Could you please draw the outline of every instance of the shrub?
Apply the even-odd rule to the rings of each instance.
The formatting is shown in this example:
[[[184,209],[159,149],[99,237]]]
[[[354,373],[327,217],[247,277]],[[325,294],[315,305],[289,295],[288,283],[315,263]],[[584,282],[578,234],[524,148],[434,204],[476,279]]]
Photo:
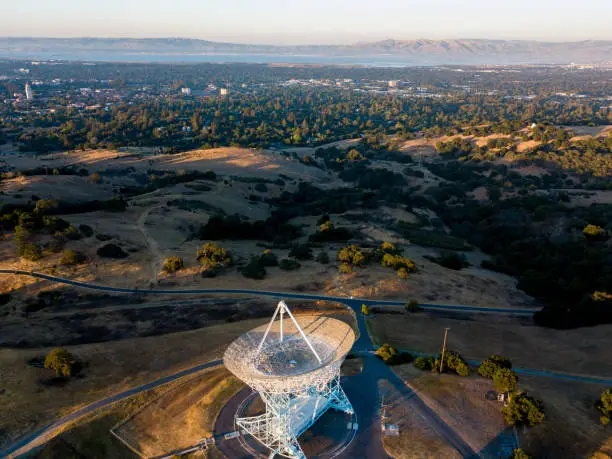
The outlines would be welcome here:
[[[456,270],[460,270],[470,265],[466,258],[464,254],[460,254],[456,252],[450,251],[442,251],[439,257],[434,258],[433,261],[446,268]]]
[[[109,258],[120,259],[128,257],[128,253],[125,252],[122,248],[115,244],[109,243],[99,248],[97,251],[98,256],[105,258]]]
[[[54,348],[46,356],[44,362],[44,368],[54,370],[57,376],[63,376],[67,377],[72,375],[76,362],[73,356],[65,348]]]
[[[262,193],[264,193],[268,191],[268,188],[265,183],[257,183],[254,185],[254,189],[259,192]]]
[[[387,242],[386,241],[381,244],[380,248],[383,252],[388,253],[396,253],[398,252],[397,248],[393,243]]]
[[[295,258],[299,260],[308,260],[312,259],[312,250],[309,246],[305,244],[300,244],[302,245],[297,245],[293,246],[289,253],[289,257]]]
[[[219,266],[215,264],[210,265],[206,264],[201,267],[200,273],[203,278],[211,278],[215,277],[219,274],[220,270]]]
[[[164,260],[162,269],[167,273],[174,273],[184,268],[184,261],[181,257],[177,256],[170,256]]]
[[[20,244],[17,248],[17,254],[24,259],[32,261],[36,261],[42,258],[42,252],[39,245],[33,242],[27,242]]]
[[[315,260],[321,264],[329,264],[330,260],[329,255],[325,252],[321,251],[317,256]]]
[[[583,230],[583,234],[588,238],[596,239],[601,237],[605,234],[605,230],[599,226],[590,224],[588,224]]]
[[[412,299],[407,303],[404,306],[405,311],[408,312],[413,313],[421,311],[422,309],[416,300]]]
[[[435,358],[431,356],[426,356],[424,357],[417,357],[414,361],[414,366],[418,369],[422,370],[423,371],[430,371],[434,370]]]
[[[376,351],[376,355],[389,365],[395,365],[412,361],[412,356],[408,353],[403,353],[398,351],[393,347],[386,343],[385,343]]]
[[[95,172],[90,175],[89,176],[89,181],[92,183],[101,183],[102,179],[101,175],[97,172]]]
[[[34,212],[42,214],[57,208],[58,204],[56,200],[46,199],[41,199],[36,202],[36,206],[35,207]]]
[[[337,241],[337,242],[349,240],[352,236],[351,232],[345,228],[336,228],[329,218],[319,225],[319,231],[309,237],[309,241],[316,242],[326,242]]]
[[[502,408],[502,411],[508,424],[519,425],[534,426],[544,421],[544,408],[542,402],[531,397],[524,393],[511,396],[509,400],[508,405]]]
[[[84,237],[91,237],[94,233],[93,229],[89,226],[85,224],[81,224],[78,228],[81,233]]]
[[[280,261],[279,265],[280,269],[287,270],[287,271],[291,270],[295,270],[301,268],[301,264],[298,261],[290,259],[284,259]]]
[[[78,240],[82,237],[80,232],[73,226],[68,226],[62,233],[67,239],[72,240]]]
[[[409,274],[406,268],[401,268],[396,271],[398,278],[403,279],[407,279],[409,278]]]
[[[395,255],[390,253],[386,253],[382,258],[381,265],[392,268],[398,270],[404,268],[407,273],[414,272],[416,271],[416,265],[411,260],[400,255]]]
[[[339,266],[339,270],[341,273],[348,274],[349,274],[353,272],[353,269],[351,265],[347,263],[343,263]]]
[[[247,265],[242,268],[241,271],[242,275],[245,277],[259,280],[264,278],[266,274],[265,268],[261,262],[259,257],[254,256],[250,258],[250,259]]]
[[[60,258],[59,262],[63,265],[67,266],[71,266],[76,265],[81,263],[85,260],[85,256],[81,252],[75,251],[71,249],[66,249]]]
[[[506,368],[497,368],[494,373],[492,378],[496,389],[501,392],[513,392],[517,390],[518,384],[518,377],[516,373],[510,369]]]
[[[521,449],[519,448],[514,450],[512,455],[510,459],[530,459],[531,457]]]
[[[273,253],[272,253],[270,249],[266,249],[262,255],[260,256],[260,260],[262,264],[266,267],[271,267],[278,266],[279,262],[278,261],[278,257]]]
[[[355,245],[350,245],[341,249],[338,253],[338,258],[343,264],[347,264],[357,266],[363,266],[366,261],[366,257],[359,247]]]

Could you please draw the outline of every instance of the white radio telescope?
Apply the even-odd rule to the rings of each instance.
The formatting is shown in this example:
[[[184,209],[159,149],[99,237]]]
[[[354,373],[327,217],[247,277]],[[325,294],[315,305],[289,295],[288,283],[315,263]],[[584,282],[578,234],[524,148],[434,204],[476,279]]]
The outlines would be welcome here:
[[[330,408],[353,415],[353,409],[340,384],[340,367],[355,340],[355,333],[349,325],[339,320],[327,317],[311,315],[299,316],[299,323],[282,300],[278,305],[269,324],[258,327],[241,336],[230,344],[224,355],[224,363],[227,369],[257,392],[267,407],[265,413],[254,417],[236,417],[236,425],[271,450],[270,456],[278,455],[290,458],[306,458],[298,441],[299,436],[311,426]]]

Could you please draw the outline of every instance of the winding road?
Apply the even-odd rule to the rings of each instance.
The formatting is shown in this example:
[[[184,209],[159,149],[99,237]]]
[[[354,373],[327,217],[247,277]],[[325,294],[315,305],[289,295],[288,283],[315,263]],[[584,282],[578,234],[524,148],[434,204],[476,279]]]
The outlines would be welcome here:
[[[358,435],[341,457],[388,457],[382,446],[378,405],[378,381],[387,380],[397,389],[414,411],[418,412],[434,431],[451,445],[465,458],[479,457],[477,453],[413,391],[386,365],[372,353],[373,345],[368,334],[364,317],[360,312],[361,305],[376,306],[401,306],[406,302],[350,298],[323,295],[238,289],[195,289],[179,290],[119,288],[82,282],[29,271],[0,269],[0,274],[24,275],[82,288],[118,293],[163,294],[196,294],[227,293],[279,298],[332,301],[342,303],[353,309],[356,313],[360,334],[352,350],[364,358],[364,369],[361,374],[343,379],[343,385],[357,412],[359,426]],[[24,437],[0,453],[0,457],[15,458],[27,454],[55,436],[71,423],[89,414],[109,407],[113,404],[141,392],[149,390],[222,364],[219,360],[198,365],[123,392],[105,398],[83,407]],[[538,309],[495,308],[461,305],[419,304],[424,309],[519,315],[531,315]],[[517,373],[521,374],[606,384],[612,384],[612,380],[527,369],[517,369]]]
[[[126,288],[107,286],[73,280],[31,271],[0,269],[0,274],[24,275],[72,286],[89,289],[108,292],[135,294],[189,295],[198,294],[240,294],[272,297],[277,298],[311,300],[332,301],[345,304],[359,311],[362,304],[379,307],[392,306],[403,306],[407,301],[390,301],[343,297],[289,292],[266,291],[245,289],[184,289],[180,290],[164,289],[144,289]],[[461,312],[494,313],[527,316],[532,316],[540,308],[507,308],[461,305],[452,305],[429,303],[418,303],[422,309],[443,310]]]

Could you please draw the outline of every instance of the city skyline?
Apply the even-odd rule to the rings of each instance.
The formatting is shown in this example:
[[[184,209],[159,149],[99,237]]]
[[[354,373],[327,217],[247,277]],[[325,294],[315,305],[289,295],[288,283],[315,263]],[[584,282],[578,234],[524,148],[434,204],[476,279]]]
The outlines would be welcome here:
[[[265,0],[255,3],[242,0],[227,1],[223,5],[191,0],[176,0],[170,6],[167,2],[138,0],[108,0],[101,9],[93,1],[57,0],[48,3],[37,0],[23,0],[6,7],[0,21],[2,36],[29,37],[97,37],[142,38],[177,37],[236,43],[271,44],[348,44],[394,39],[398,40],[429,39],[488,39],[553,41],[612,40],[609,23],[612,13],[612,4],[604,0],[586,0],[580,3],[518,0],[511,3],[495,4],[481,0],[472,0],[460,3],[451,0],[413,1],[381,0],[375,5],[364,0],[327,2],[316,0],[302,4]]]

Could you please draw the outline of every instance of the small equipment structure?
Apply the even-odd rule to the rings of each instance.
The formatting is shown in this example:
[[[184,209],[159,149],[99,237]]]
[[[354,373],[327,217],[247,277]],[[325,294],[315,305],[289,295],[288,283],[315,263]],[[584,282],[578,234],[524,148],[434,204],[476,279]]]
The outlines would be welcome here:
[[[285,303],[280,301],[269,324],[258,327],[241,336],[230,344],[224,355],[224,363],[227,369],[257,392],[267,407],[265,413],[258,416],[235,418],[236,427],[246,432],[270,449],[270,457],[277,455],[290,458],[306,458],[298,440],[301,434],[307,430],[330,408],[353,415],[353,409],[340,384],[340,367],[355,340],[355,333],[349,325],[342,321],[324,316],[306,315],[299,316],[299,323]]]

